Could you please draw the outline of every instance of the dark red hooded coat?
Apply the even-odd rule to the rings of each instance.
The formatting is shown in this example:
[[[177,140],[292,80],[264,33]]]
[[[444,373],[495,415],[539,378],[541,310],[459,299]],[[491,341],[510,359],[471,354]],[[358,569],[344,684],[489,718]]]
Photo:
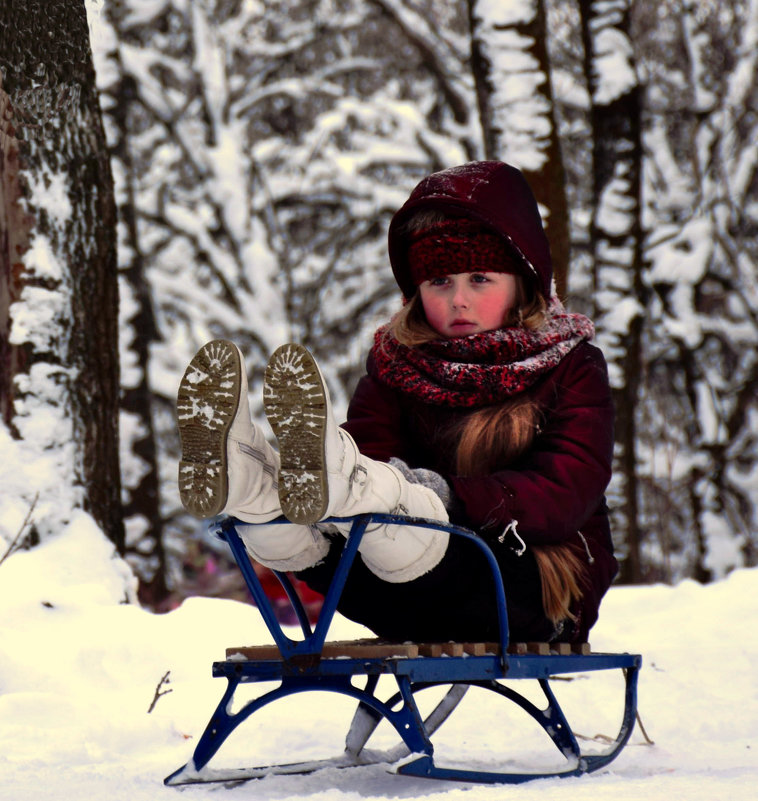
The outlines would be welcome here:
[[[520,604],[539,607],[540,616],[517,621],[515,609],[508,608],[512,626],[519,637],[545,638],[537,574],[532,557],[513,558],[515,541],[509,537],[501,544],[498,538],[512,521],[517,521],[518,533],[526,544],[569,543],[585,562],[587,582],[582,600],[574,610],[578,620],[560,638],[582,642],[597,618],[600,601],[617,572],[604,494],[610,479],[613,447],[613,410],[605,360],[597,348],[583,341],[529,391],[541,410],[541,428],[531,447],[515,463],[484,477],[462,477],[454,474],[454,449],[445,433],[468,411],[424,403],[385,385],[379,379],[371,358],[351,401],[345,426],[366,456],[384,461],[396,456],[412,467],[431,468],[445,477],[455,493],[458,511],[452,515],[453,521],[471,528],[487,539],[501,562],[508,596],[510,583],[526,582]],[[480,219],[505,237],[525,259],[524,275],[537,284],[544,295],[550,296],[552,269],[547,241],[531,190],[518,170],[500,162],[478,162],[431,175],[421,182],[395,216],[389,229],[389,250],[394,273],[406,298],[416,290],[408,276],[403,224],[414,211],[429,208]],[[391,631],[364,619],[365,623],[384,634],[407,635],[406,630]],[[462,616],[479,614],[473,601]],[[475,592],[463,584],[459,590],[461,596]],[[417,606],[416,596],[409,595],[404,602]],[[457,552],[449,561],[464,560]],[[454,603],[463,610],[463,598]]]

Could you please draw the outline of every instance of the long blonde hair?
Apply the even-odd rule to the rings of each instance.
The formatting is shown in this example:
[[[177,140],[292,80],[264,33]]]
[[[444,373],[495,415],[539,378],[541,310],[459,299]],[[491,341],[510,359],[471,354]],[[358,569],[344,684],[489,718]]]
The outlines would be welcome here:
[[[454,433],[458,440],[456,448],[456,473],[465,476],[486,475],[516,461],[531,445],[538,429],[541,413],[536,403],[528,396],[520,396],[498,405],[483,407],[466,416]],[[584,595],[580,584],[587,579],[583,562],[569,545],[531,546],[541,577],[543,607],[547,617],[554,623],[575,618],[570,606]],[[385,336],[394,338],[403,345],[413,348],[438,339],[440,335],[427,322],[418,290],[414,295],[392,319],[386,329]],[[518,325],[529,330],[539,330],[546,318],[547,301],[539,292],[528,287],[521,275],[516,275],[516,300],[504,326]],[[425,218],[418,221],[419,226],[434,220]]]
[[[515,462],[531,445],[539,428],[540,411],[533,399],[513,399],[503,404],[487,407],[474,411],[463,420],[459,430],[459,441],[456,452],[456,470],[459,475],[469,476],[486,475]],[[569,544],[531,545],[540,574],[543,606],[546,615],[553,623],[576,618],[571,609],[572,603],[582,598],[581,580],[587,580],[583,562]]]

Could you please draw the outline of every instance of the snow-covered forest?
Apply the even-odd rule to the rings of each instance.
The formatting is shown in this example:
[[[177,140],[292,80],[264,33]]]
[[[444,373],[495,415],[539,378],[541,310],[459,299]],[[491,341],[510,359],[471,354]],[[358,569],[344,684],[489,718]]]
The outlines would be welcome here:
[[[176,486],[177,437],[172,403],[184,365],[203,341],[220,335],[238,341],[249,362],[254,414],[262,418],[259,393],[267,352],[287,339],[301,340],[318,354],[341,413],[361,368],[373,328],[401,303],[386,260],[386,224],[417,180],[433,170],[480,157],[510,160],[529,175],[548,227],[558,290],[571,309],[592,314],[611,369],[618,416],[615,478],[609,496],[623,573],[608,594],[592,636],[593,649],[642,653],[638,726],[616,762],[591,776],[508,787],[477,787],[388,775],[388,765],[271,779],[231,788],[212,785],[186,788],[183,797],[383,801],[394,798],[565,799],[753,799],[758,775],[756,662],[758,466],[758,178],[758,0],[4,0],[0,7],[0,784],[3,800],[50,801],[84,797],[136,800],[177,797],[161,780],[189,758],[221,692],[209,668],[228,646],[270,640],[219,545],[181,511]],[[314,693],[241,730],[220,757],[228,767],[339,754],[353,707],[330,693]],[[544,758],[523,720],[471,697],[437,739],[439,761],[501,769],[504,761]],[[579,738],[600,748],[620,700],[616,688],[582,674],[556,688]],[[369,632],[337,615],[331,638],[356,638]],[[377,748],[395,744],[383,731]]]
[[[2,381],[0,558],[53,536],[83,509],[109,510],[94,517],[139,575],[141,600],[162,609],[189,593],[233,594],[234,589],[198,525],[182,513],[175,484],[177,445],[172,403],[181,373],[199,344],[218,335],[237,341],[249,362],[254,414],[261,415],[260,384],[268,353],[286,340],[301,341],[318,356],[341,412],[360,373],[372,332],[401,303],[385,255],[388,219],[422,175],[479,157],[509,160],[528,174],[543,209],[556,265],[557,285],[570,308],[593,315],[609,365],[618,409],[616,474],[609,496],[625,582],[719,579],[735,567],[755,565],[758,498],[758,0],[270,0],[88,0],[77,15],[78,3],[8,3],[0,18],[0,198],[3,277],[0,288]],[[119,354],[120,392],[102,392],[110,405],[120,396],[118,476],[104,469],[117,436],[94,421],[104,404],[90,402],[108,382],[80,392],[103,361],[113,377]],[[45,8],[46,24],[69,49],[60,53],[13,19],[14,7]],[[113,290],[80,272],[85,258],[119,276],[118,343],[115,335]],[[70,166],[90,148],[100,172]],[[93,427],[106,434],[94,456],[85,446]],[[94,352],[94,364],[73,357],[84,349]],[[89,45],[96,72],[86,69]]]

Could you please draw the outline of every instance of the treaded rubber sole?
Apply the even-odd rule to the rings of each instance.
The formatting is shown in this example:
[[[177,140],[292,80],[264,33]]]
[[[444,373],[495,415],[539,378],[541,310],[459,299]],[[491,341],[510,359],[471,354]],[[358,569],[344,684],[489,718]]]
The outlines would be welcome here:
[[[327,394],[320,372],[313,357],[305,347],[292,343],[279,347],[270,358],[265,373],[263,392],[264,409],[272,429],[278,440],[281,460],[278,491],[280,503],[285,517],[293,523],[308,525],[324,518],[328,504],[328,487],[325,456],[325,439],[327,416]]]
[[[225,340],[214,340],[203,346],[196,354],[188,366],[179,385],[176,409],[181,445],[181,457],[178,474],[179,491],[182,504],[189,513],[200,518],[212,517],[222,512],[228,496],[227,447],[228,432],[234,420],[239,405],[242,382],[242,366],[239,352],[234,344]]]

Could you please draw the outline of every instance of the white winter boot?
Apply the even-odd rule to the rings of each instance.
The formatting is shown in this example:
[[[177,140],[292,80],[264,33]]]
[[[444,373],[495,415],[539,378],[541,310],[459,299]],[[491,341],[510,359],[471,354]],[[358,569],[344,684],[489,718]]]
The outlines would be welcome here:
[[[448,521],[447,512],[440,498],[430,489],[407,481],[395,467],[363,456],[351,436],[334,422],[327,387],[312,355],[303,346],[288,344],[279,348],[270,359],[264,381],[264,406],[271,426],[279,441],[281,458],[279,496],[284,515],[293,522],[305,525],[330,517],[348,517],[364,513],[393,513]],[[418,527],[380,525],[366,532],[359,548],[364,562],[380,578],[395,583],[412,581],[438,565],[446,551],[450,534]],[[339,525],[340,532],[347,533],[350,525]]]
[[[306,526],[294,524],[282,524],[270,525],[237,525],[236,530],[243,542],[249,555],[257,562],[271,569],[286,572],[303,570],[317,564],[327,555],[330,545],[329,540],[314,526]]]
[[[263,431],[251,421],[248,403],[247,382],[240,351],[233,343],[223,340],[214,340],[203,346],[191,361],[180,383],[177,400],[177,418],[181,442],[182,456],[179,466],[179,488],[181,500],[185,508],[196,517],[207,518],[224,512],[251,523],[267,522],[281,515],[277,489],[279,456],[267,442]]]

